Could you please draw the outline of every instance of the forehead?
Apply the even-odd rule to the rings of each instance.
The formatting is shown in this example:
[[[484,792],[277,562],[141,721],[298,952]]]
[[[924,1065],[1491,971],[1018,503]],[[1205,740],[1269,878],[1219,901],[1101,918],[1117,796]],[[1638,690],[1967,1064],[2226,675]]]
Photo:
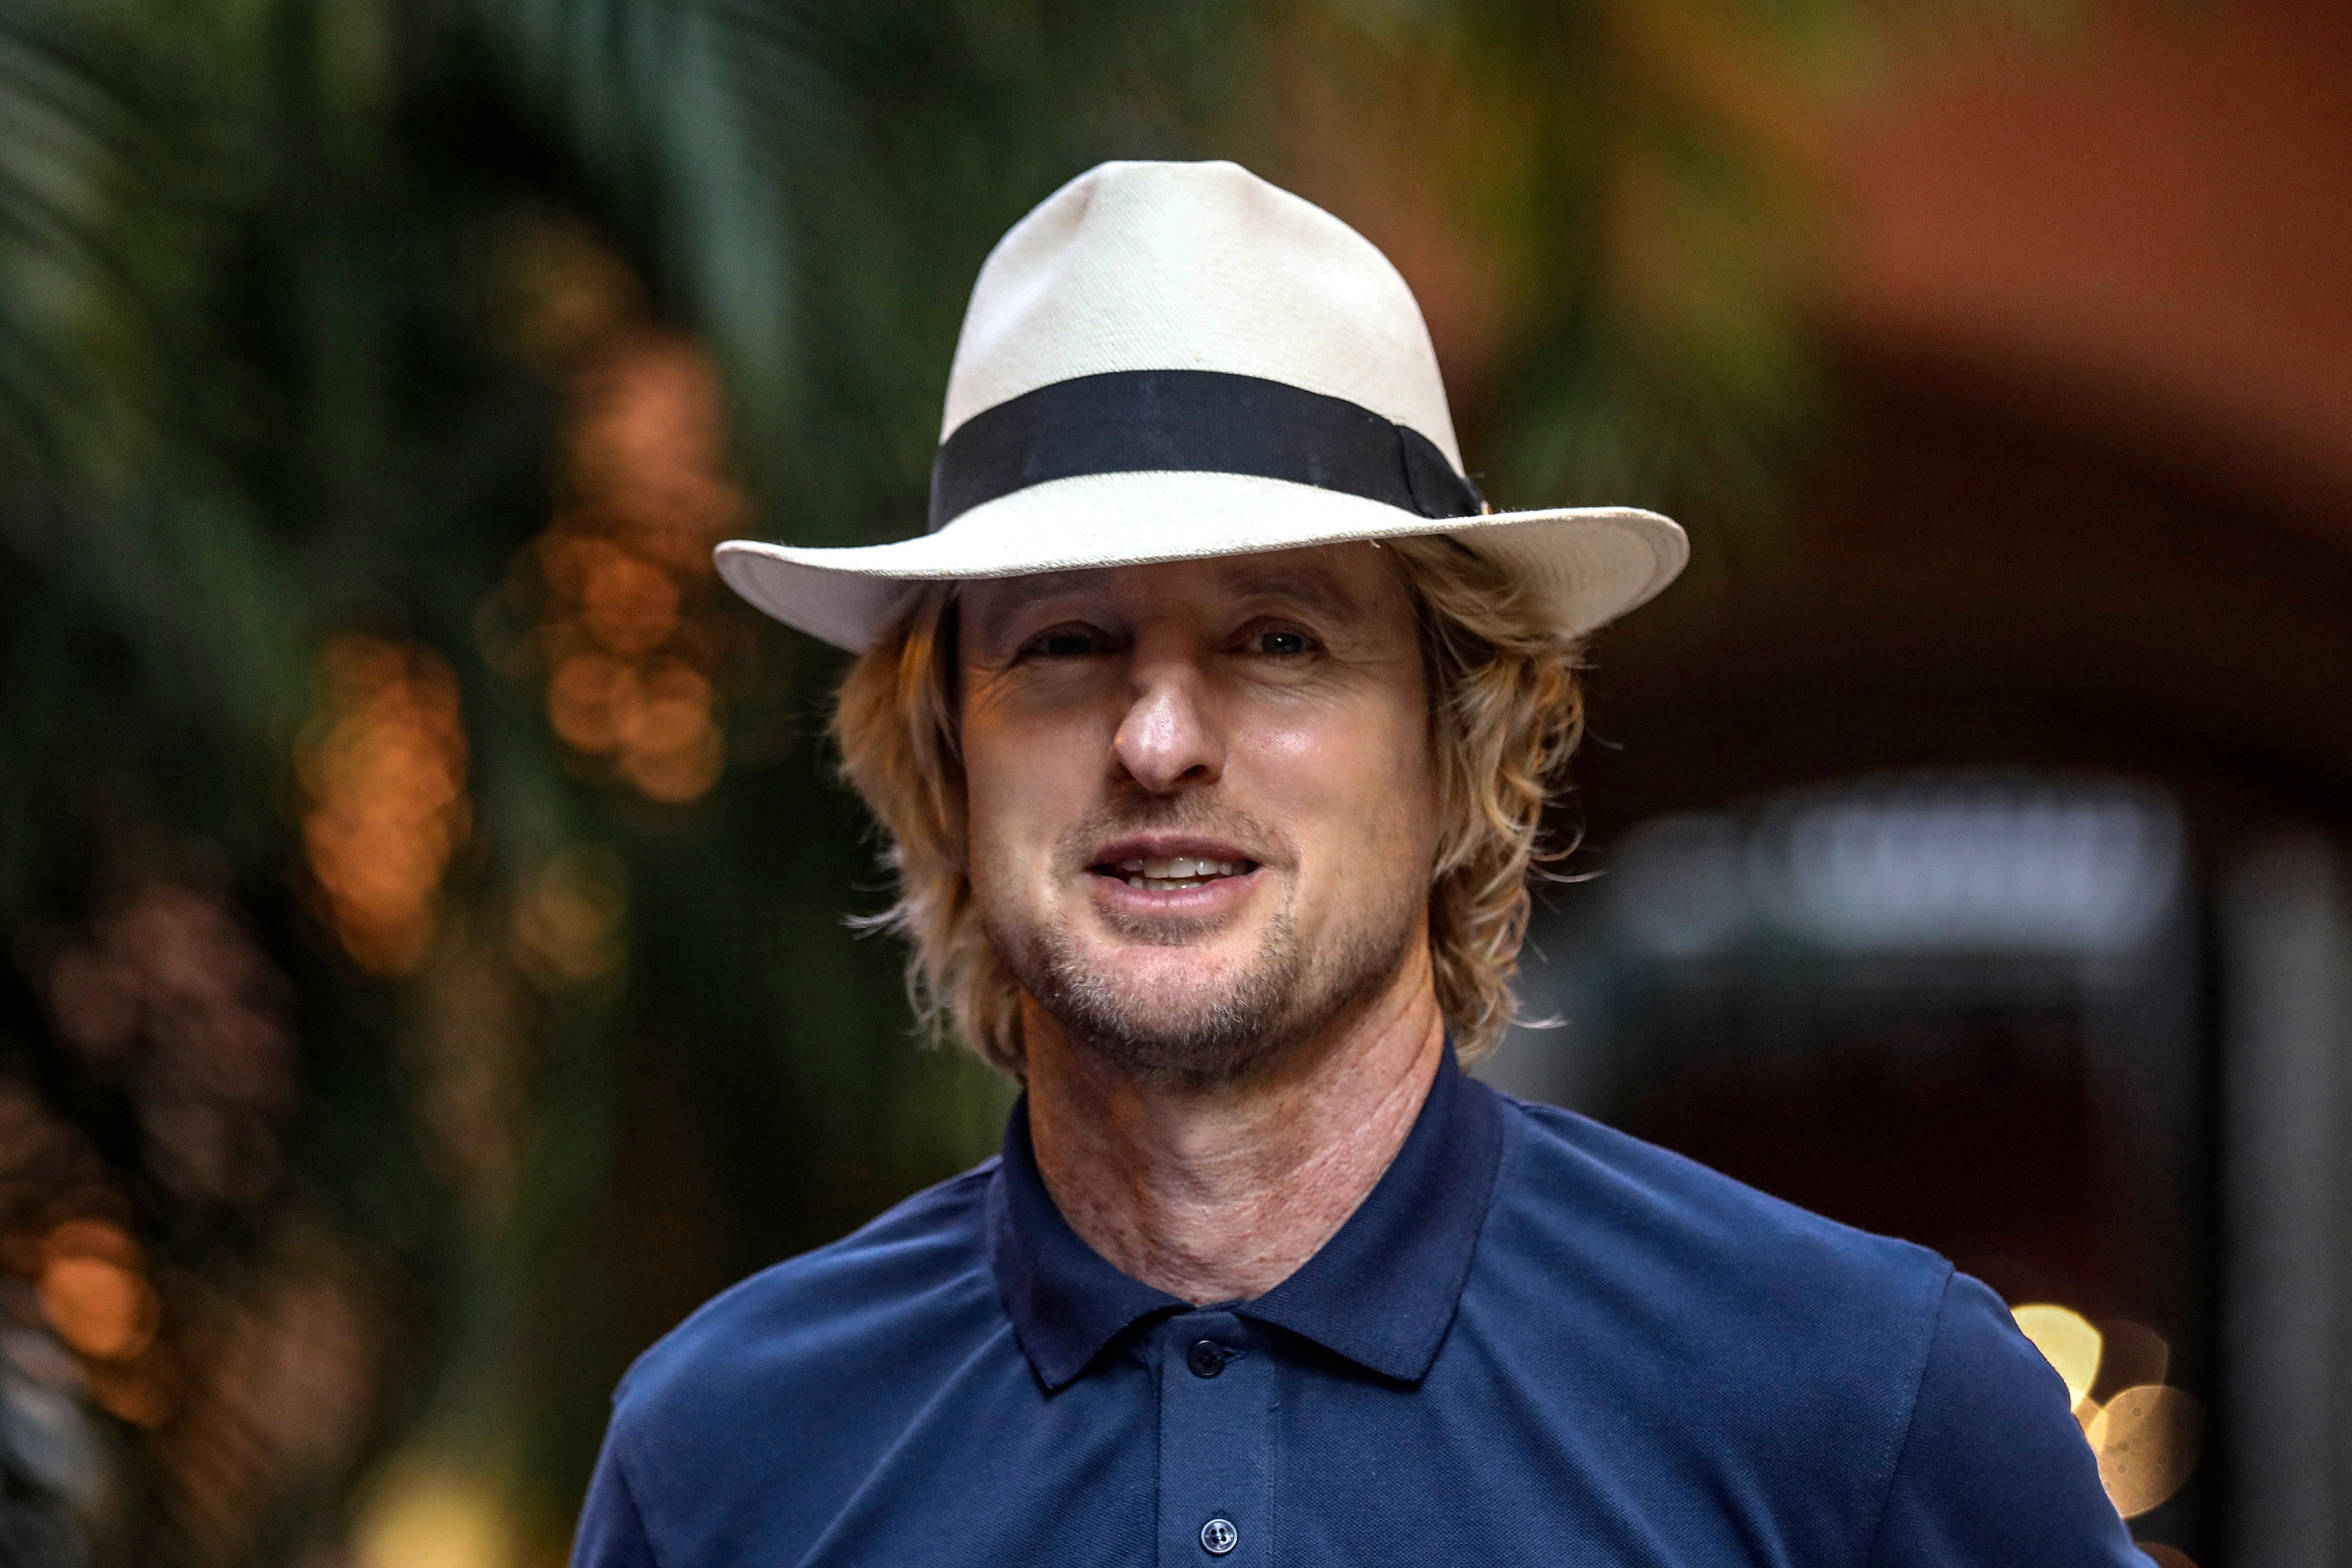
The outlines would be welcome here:
[[[1409,608],[1394,556],[1360,541],[1274,552],[1044,574],[971,582],[962,591],[969,620],[983,627],[1033,610],[1075,605],[1098,605],[1126,614],[1188,610],[1208,613],[1256,602],[1276,602],[1318,613],[1341,624],[1370,626]]]

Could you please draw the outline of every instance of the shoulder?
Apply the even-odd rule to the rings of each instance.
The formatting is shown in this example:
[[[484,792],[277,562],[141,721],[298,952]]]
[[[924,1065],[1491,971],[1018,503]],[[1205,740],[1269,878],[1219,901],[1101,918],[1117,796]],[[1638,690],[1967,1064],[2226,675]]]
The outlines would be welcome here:
[[[1874,1565],[1929,1562],[2038,1562],[2123,1568],[2146,1563],[2102,1487],[2097,1462],[2074,1418],[2063,1380],[2019,1331],[1997,1295],[1965,1275],[1954,1275],[1945,1294],[1869,1560]]]
[[[1824,1319],[1896,1314],[1908,1324],[1908,1348],[1920,1358],[1953,1266],[1930,1249],[1850,1227],[1780,1200],[1683,1157],[1564,1110],[1506,1100],[1509,1131],[1496,1215],[1521,1245],[1636,1273],[1663,1297],[1687,1291],[1692,1305],[1799,1328],[1825,1326]]]
[[[614,1433],[677,1435],[719,1431],[752,1416],[772,1423],[777,1410],[810,1411],[821,1404],[803,1397],[824,1384],[907,1366],[960,1343],[966,1349],[1003,1324],[985,1242],[988,1186],[997,1163],[992,1161],[914,1195],[841,1240],[769,1268],[714,1297],[641,1356],[614,1394]]]
[[[1954,1268],[1931,1250],[1841,1226],[1664,1151],[1566,1111],[1507,1101],[1505,1162],[1464,1305],[1465,1321],[1495,1344],[1517,1351],[1513,1365],[1580,1368],[1575,1383],[1538,1395],[1570,1407],[1579,1420],[1604,1420],[1688,1487],[1769,1500],[1770,1526],[1818,1561],[1855,1562],[1871,1534],[1901,1454]]]
[[[620,1384],[575,1562],[644,1568],[653,1558],[677,1564],[733,1561],[744,1541],[805,1539],[856,1485],[872,1458],[919,1416],[923,1402],[961,1369],[986,1368],[1013,1383],[1026,1375],[1000,1303],[985,1239],[993,1162],[914,1196],[845,1238],[758,1273],[708,1302],[641,1357]]]
[[[1542,1362],[1577,1365],[1614,1423],[1679,1469],[1685,1484],[1769,1502],[1774,1530],[1808,1546],[1798,1560],[1853,1562],[2060,1562],[2122,1567],[2139,1559],[2104,1493],[2060,1378],[2021,1333],[2000,1297],[1929,1249],[1846,1227],[1571,1112],[1506,1100],[1507,1155],[1476,1276],[1490,1282],[1484,1331],[1497,1340],[1571,1339]]]

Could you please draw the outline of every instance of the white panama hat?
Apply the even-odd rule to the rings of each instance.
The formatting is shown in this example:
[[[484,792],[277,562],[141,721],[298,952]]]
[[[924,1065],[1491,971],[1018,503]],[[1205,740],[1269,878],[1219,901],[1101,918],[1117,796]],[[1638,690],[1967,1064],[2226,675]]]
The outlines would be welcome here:
[[[1100,164],[1057,190],[1009,231],[981,268],[952,363],[926,536],[861,548],[811,548],[730,540],[715,551],[722,578],[763,612],[852,652],[870,647],[909,584],[1258,552],[1331,542],[1443,533],[1505,567],[1549,609],[1562,636],[1580,636],[1646,601],[1670,583],[1687,560],[1687,538],[1670,519],[1633,508],[1580,508],[1494,513],[1465,474],[1438,365],[1421,311],[1402,278],[1375,247],[1333,216],[1230,163],[1116,162]]]

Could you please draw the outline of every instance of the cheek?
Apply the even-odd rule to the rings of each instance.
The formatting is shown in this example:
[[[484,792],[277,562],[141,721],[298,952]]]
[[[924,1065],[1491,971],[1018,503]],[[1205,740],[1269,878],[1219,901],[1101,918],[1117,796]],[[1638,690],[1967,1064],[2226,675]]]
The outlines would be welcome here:
[[[1342,855],[1368,841],[1407,846],[1413,856],[1425,858],[1433,840],[1434,784],[1429,763],[1425,715],[1417,688],[1370,700],[1352,702],[1286,722],[1268,723],[1255,737],[1265,795],[1292,824],[1305,848],[1313,840],[1328,856]]]
[[[1052,847],[1064,828],[1085,808],[1087,777],[1077,763],[1087,753],[1081,736],[1040,731],[1048,728],[998,713],[968,713],[963,736],[971,868],[977,895],[987,898],[991,884],[1047,868]]]

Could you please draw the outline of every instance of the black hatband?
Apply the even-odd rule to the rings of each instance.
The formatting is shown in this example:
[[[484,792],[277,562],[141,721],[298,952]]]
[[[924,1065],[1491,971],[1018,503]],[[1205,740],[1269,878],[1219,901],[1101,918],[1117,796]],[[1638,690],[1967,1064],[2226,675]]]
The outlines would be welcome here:
[[[1052,384],[987,409],[960,425],[938,450],[933,474],[929,526],[934,531],[972,507],[1047,480],[1099,473],[1160,471],[1222,472],[1292,481],[1380,501],[1433,520],[1478,515],[1484,498],[1427,437],[1351,402],[1259,377],[1197,370],[1148,370],[1100,374]]]

